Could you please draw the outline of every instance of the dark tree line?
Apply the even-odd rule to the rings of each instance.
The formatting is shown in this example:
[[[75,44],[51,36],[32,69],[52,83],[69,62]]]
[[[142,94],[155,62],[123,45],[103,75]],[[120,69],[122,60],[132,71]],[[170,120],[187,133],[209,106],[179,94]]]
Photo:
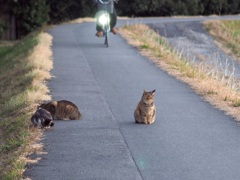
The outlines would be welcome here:
[[[230,14],[235,14],[240,13],[240,0],[147,0],[149,1],[143,0],[134,0],[134,1],[130,3],[129,0],[120,0],[118,5],[117,5],[119,12],[122,15],[133,16],[161,16],[184,15],[206,15],[215,14],[219,15]]]
[[[50,8],[49,17],[50,15],[50,22],[52,23],[56,23],[81,17],[89,16],[93,16],[96,9],[93,3],[93,0],[51,0],[47,0],[48,4]]]
[[[93,4],[92,0],[4,0],[0,0],[1,4],[5,3],[9,10],[9,13],[13,15],[16,19],[18,29],[17,33],[19,37],[23,36],[44,25],[48,23],[54,24],[73,19],[80,17],[88,16],[92,16],[95,9]],[[1,11],[0,13],[0,24],[1,22]],[[0,28],[1,31],[1,25]]]
[[[96,11],[96,8],[92,0],[4,0],[0,0],[1,4],[8,3],[9,11],[16,17],[18,26],[20,30],[20,35],[24,35],[47,23],[59,23],[64,21],[87,16],[93,17]],[[240,13],[240,0],[136,0],[132,1],[128,0],[119,0],[119,3],[115,5],[119,16],[139,17],[137,16],[161,16],[184,15],[206,15],[215,14],[219,15],[230,14],[235,14]]]

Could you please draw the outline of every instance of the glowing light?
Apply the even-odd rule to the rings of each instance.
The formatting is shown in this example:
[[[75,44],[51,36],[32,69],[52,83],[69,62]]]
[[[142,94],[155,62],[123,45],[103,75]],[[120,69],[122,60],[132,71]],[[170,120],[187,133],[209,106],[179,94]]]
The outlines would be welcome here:
[[[108,22],[109,24],[110,19],[109,18],[109,14],[102,14],[99,18],[99,23],[103,25],[107,24]]]

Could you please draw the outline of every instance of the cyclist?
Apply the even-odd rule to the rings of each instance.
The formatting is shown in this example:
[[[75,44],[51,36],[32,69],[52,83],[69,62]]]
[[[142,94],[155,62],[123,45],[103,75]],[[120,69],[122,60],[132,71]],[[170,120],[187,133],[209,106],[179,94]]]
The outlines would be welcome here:
[[[97,31],[96,36],[98,37],[102,37],[102,31],[101,27],[98,22],[98,18],[101,12],[102,11],[104,10],[109,12],[110,16],[110,29],[113,34],[117,34],[117,29],[116,31],[115,26],[117,21],[117,17],[116,12],[114,5],[114,1],[117,2],[119,1],[117,0],[94,0],[95,2],[96,4],[97,2],[98,12],[96,14],[97,19],[96,28]],[[105,3],[107,3],[107,5],[102,4],[101,1]]]

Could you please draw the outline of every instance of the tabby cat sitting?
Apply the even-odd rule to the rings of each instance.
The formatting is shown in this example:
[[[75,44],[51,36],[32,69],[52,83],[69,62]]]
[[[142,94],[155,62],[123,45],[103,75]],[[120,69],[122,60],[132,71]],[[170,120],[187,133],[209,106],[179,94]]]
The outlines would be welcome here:
[[[136,108],[134,112],[135,122],[137,123],[150,124],[154,123],[156,115],[156,108],[154,104],[154,96],[155,90],[151,91],[152,92],[147,92],[144,90],[142,97]]]
[[[81,115],[81,113],[79,111],[77,106],[73,103],[69,101],[65,100],[60,100],[62,101],[53,101],[46,103],[41,104],[40,107],[45,109],[50,112],[54,120],[76,120],[80,119]]]

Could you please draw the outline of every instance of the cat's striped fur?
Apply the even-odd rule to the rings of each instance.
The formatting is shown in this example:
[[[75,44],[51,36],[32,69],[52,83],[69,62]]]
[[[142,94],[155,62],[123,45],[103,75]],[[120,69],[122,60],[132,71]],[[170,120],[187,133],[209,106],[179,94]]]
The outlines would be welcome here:
[[[152,92],[147,92],[144,90],[142,97],[136,108],[134,112],[135,121],[136,123],[151,124],[155,121],[156,115],[156,108],[154,102],[154,96],[155,90],[151,91]]]
[[[73,103],[69,101],[63,100],[59,101],[53,101],[46,103],[40,105],[40,107],[45,109],[51,113],[54,120],[76,120],[80,119],[81,115],[81,113],[79,111],[77,106]]]

